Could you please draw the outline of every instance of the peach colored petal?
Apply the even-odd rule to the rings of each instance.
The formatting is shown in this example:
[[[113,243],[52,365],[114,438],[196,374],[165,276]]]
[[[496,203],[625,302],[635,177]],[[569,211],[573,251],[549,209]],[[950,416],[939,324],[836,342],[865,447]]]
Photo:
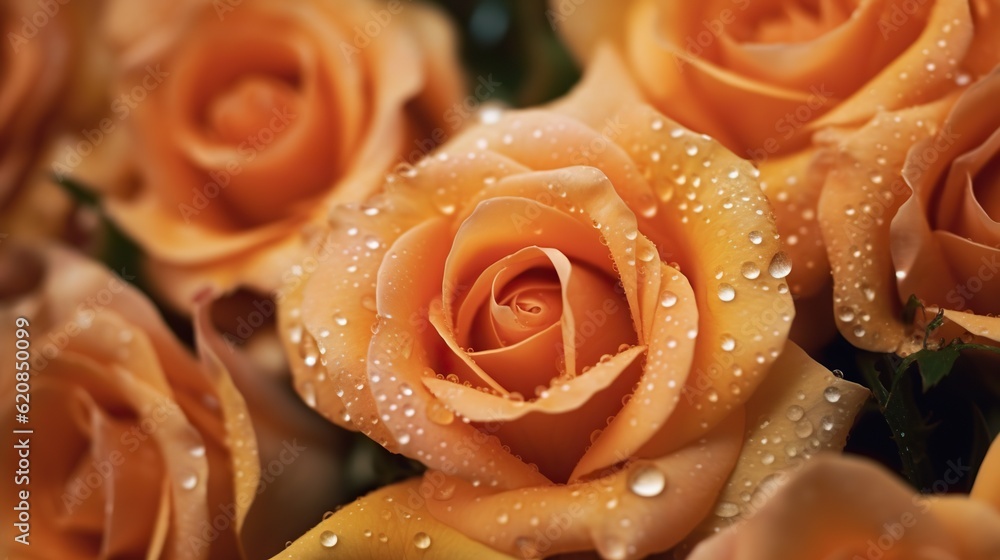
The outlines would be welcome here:
[[[274,560],[293,558],[308,560],[329,558],[332,554],[352,558],[387,558],[414,559],[450,556],[474,558],[486,560],[502,560],[510,557],[472,539],[435,519],[425,508],[425,502],[436,488],[419,479],[410,479],[378,490],[337,511],[290,545],[285,551],[275,556]]]
[[[279,306],[279,330],[287,348],[296,389],[307,404],[335,423],[351,429],[359,429],[377,441],[386,442],[391,439],[383,424],[368,422],[375,412],[373,398],[364,388],[367,377],[366,357],[371,335],[368,329],[376,320],[375,288],[378,266],[385,253],[386,241],[391,241],[399,233],[395,225],[374,216],[361,231],[352,223],[336,230],[318,246],[316,256],[309,261],[309,270],[299,265],[286,276],[288,281],[275,299]],[[329,309],[303,303],[314,300],[339,302],[335,308]],[[349,217],[349,210],[346,206],[337,212]],[[341,259],[347,259],[354,263],[345,267]],[[360,279],[355,286],[350,279],[355,276]],[[374,247],[369,249],[366,240]]]
[[[872,76],[854,65],[842,64],[843,60],[890,60],[894,53],[888,51],[904,47],[900,42],[911,39],[906,32],[887,35],[872,33],[887,12],[887,2],[862,2],[851,14],[840,13],[835,16],[839,21],[830,29],[826,29],[816,36],[804,41],[756,42],[742,42],[727,31],[738,28],[742,15],[735,4],[728,12],[736,15],[736,22],[723,28],[723,34],[719,36],[719,61],[729,71],[767,83],[807,91],[812,85],[821,84],[832,89],[837,97],[844,98],[862,86]],[[911,17],[914,22],[921,21],[930,5],[922,5]],[[789,24],[793,31],[798,27],[804,27],[800,21]]]
[[[464,417],[477,422],[516,420],[531,412],[543,412],[549,414],[556,414],[576,409],[594,394],[609,386],[632,361],[647,349],[643,346],[633,346],[605,361],[598,363],[581,375],[561,383],[533,401],[514,401],[441,379],[426,377],[421,381],[439,401],[451,410]]]
[[[968,498],[955,496],[936,496],[928,500],[930,512],[951,534],[956,550],[955,557],[963,559],[991,559],[1000,556],[1000,537],[997,532],[1000,527],[1000,514],[995,505]]]
[[[246,516],[257,493],[260,476],[259,452],[255,432],[249,415],[239,412],[247,409],[243,396],[230,377],[230,366],[239,366],[232,360],[226,360],[222,352],[221,339],[212,337],[214,331],[208,322],[209,318],[207,313],[197,313],[195,323],[195,338],[202,360],[216,389],[221,408],[225,413],[222,438],[224,445],[232,454],[232,471],[228,473],[232,487],[232,502],[235,506],[235,516],[232,522],[238,535],[242,529]]]
[[[904,165],[906,145],[901,146],[895,140],[896,135],[914,140],[931,137],[950,104],[947,100],[935,103],[895,113],[882,114],[857,131],[827,136],[824,149],[833,160],[819,201],[819,219],[834,277],[834,312],[840,333],[856,346],[875,351],[895,351],[905,343],[909,334],[907,325],[902,324],[902,303],[909,295],[904,288],[896,291],[897,270],[909,277],[915,276],[916,270],[892,265],[897,253],[890,250],[890,224],[903,219],[908,204],[913,201],[910,188],[900,172]]]
[[[224,531],[212,542],[192,543],[210,521],[209,510],[234,500],[233,481],[241,475],[254,487],[257,469],[256,447],[243,400],[233,387],[225,369],[205,369],[171,334],[151,304],[140,293],[103,268],[65,250],[52,247],[31,248],[47,269],[34,291],[4,308],[4,314],[31,316],[33,334],[48,342],[35,357],[34,370],[43,375],[35,381],[41,393],[73,388],[57,401],[69,405],[48,410],[46,422],[76,424],[80,436],[60,440],[63,447],[37,450],[55,464],[89,447],[89,461],[51,469],[39,493],[63,491],[46,501],[54,509],[49,518],[72,522],[53,530],[71,535],[73,525],[103,535],[92,541],[107,555],[158,555],[160,550],[173,557],[207,558],[209,554],[228,556],[240,554],[235,531]],[[152,487],[162,486],[161,498],[152,502],[152,511],[133,512],[134,496]],[[88,477],[97,472],[101,481],[92,492],[81,491],[79,476]]]
[[[970,493],[971,498],[990,505],[1000,512],[1000,439],[995,439],[987,452],[986,456],[981,464],[973,487]]]
[[[485,486],[475,487],[465,482],[435,471],[427,473],[424,478],[439,489],[426,503],[435,517],[465,534],[511,555],[532,558],[567,552],[595,549],[604,558],[632,559],[668,549],[687,534],[702,516],[708,513],[711,503],[736,459],[742,420],[741,410],[737,410],[699,441],[661,458],[636,461],[602,471],[599,477],[566,485],[543,486],[498,492]]]
[[[968,2],[935,2],[921,34],[907,47],[906,51],[883,67],[879,74],[853,95],[828,113],[811,123],[810,127],[815,130],[822,127],[868,121],[880,110],[894,111],[933,101],[954,89],[954,75],[959,61],[968,48],[974,35]],[[907,21],[919,22],[916,17]]]
[[[759,189],[754,168],[719,145],[678,127],[648,107],[637,106],[622,110],[621,120],[628,124],[617,142],[628,148],[639,175],[658,178],[654,186],[658,209],[640,221],[640,228],[656,244],[665,260],[677,260],[680,272],[690,280],[700,314],[698,329],[687,336],[696,336],[696,352],[682,400],[657,438],[655,456],[696,436],[747,399],[780,351],[795,312],[784,280],[792,267],[779,245],[770,205]],[[689,147],[696,147],[696,156],[689,156]]]
[[[441,343],[428,338],[436,335],[428,330],[424,321],[427,305],[441,290],[441,273],[448,247],[440,241],[449,224],[443,220],[430,220],[404,233],[391,247],[378,272],[377,308],[380,317],[374,329],[367,355],[367,378],[380,427],[389,432],[390,440],[386,445],[433,468],[443,468],[471,480],[484,480],[502,487],[514,487],[539,483],[545,478],[502,449],[500,443],[467,423],[454,421],[454,414],[445,421],[430,408],[436,402],[423,386],[422,380],[433,373],[430,353]],[[449,445],[472,446],[475,452],[456,465],[448,455],[429,452],[442,441]],[[422,275],[409,274],[416,266],[429,272]]]
[[[813,457],[822,451],[840,451],[845,444],[856,414],[870,395],[868,389],[839,378],[814,361],[794,343],[789,343],[767,377],[747,403],[745,441],[738,461],[728,482],[719,494],[714,513],[704,520],[688,541],[692,543],[732,525],[739,525],[756,515],[781,484],[800,469],[820,459]]]
[[[485,388],[500,395],[507,396],[511,392],[489,374],[473,357],[466,349],[460,346],[456,334],[450,326],[443,312],[437,305],[432,305],[427,317],[428,321],[451,353],[442,358],[440,363],[436,365],[436,370],[440,370],[439,375],[455,375],[463,383]],[[539,338],[553,338],[561,342],[561,334],[554,325]]]
[[[608,119],[613,119],[623,104],[641,102],[641,92],[618,55],[610,45],[598,44],[584,74],[579,82],[568,94],[549,104],[546,108],[575,119],[599,130],[608,124]],[[569,35],[575,33],[576,26],[563,26],[559,29]],[[616,14],[624,14],[626,10],[608,9]],[[611,89],[605,86],[613,83],[616,87]],[[612,26],[607,29],[614,33]]]
[[[811,148],[784,156],[776,156],[757,161],[761,178],[761,187],[773,205],[779,233],[782,239],[782,247],[795,265],[788,282],[792,294],[798,297],[814,297],[829,280],[830,265],[824,250],[820,224],[817,218],[817,209],[822,189],[828,170],[828,162],[824,156]]]
[[[917,558],[959,558],[948,531],[922,500],[895,478],[868,461],[825,455],[812,461],[786,483],[772,489],[772,496],[755,515],[740,526],[734,526],[696,548],[690,556],[690,560],[718,560],[727,559],[756,560],[794,558],[852,558],[856,555],[867,555],[870,542],[878,546],[878,539],[887,533],[886,525],[899,525],[900,538],[892,538],[890,549],[879,548],[886,560]],[[938,551],[938,556],[917,555],[922,552],[928,554],[933,550]],[[951,554],[940,556],[950,549]]]
[[[958,325],[967,331],[977,336],[996,342],[1000,342],[1000,317],[978,315],[971,312],[963,312],[954,310],[944,309],[944,316],[950,321]]]
[[[587,474],[612,465],[635,454],[666,422],[674,410],[689,376],[695,348],[689,333],[697,329],[699,313],[691,287],[685,277],[667,265],[661,265],[661,289],[654,308],[642,310],[653,315],[652,330],[646,337],[649,346],[641,377],[635,388],[623,402],[622,407],[576,466],[570,480],[575,481]]]

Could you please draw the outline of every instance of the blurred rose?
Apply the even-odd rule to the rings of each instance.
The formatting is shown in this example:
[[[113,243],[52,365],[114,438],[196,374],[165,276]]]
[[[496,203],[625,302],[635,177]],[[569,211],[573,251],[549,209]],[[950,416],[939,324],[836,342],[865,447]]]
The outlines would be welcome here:
[[[902,322],[902,303],[914,294],[930,307],[947,310],[948,328],[940,334],[957,336],[967,330],[996,342],[1000,336],[1000,228],[1000,109],[995,102],[1000,92],[1000,71],[994,71],[962,94],[954,103],[948,100],[878,116],[857,132],[831,136],[831,151],[837,151],[819,209],[835,278],[835,312],[841,333],[857,346],[875,351],[907,351],[922,342],[919,336],[911,339],[909,326]],[[893,141],[901,136],[915,141],[911,148]]]
[[[691,533],[729,491],[725,484],[731,474],[742,492],[788,465],[786,457],[806,458],[820,448],[838,448],[865,391],[834,377],[785,339],[794,312],[784,279],[790,270],[753,167],[712,141],[684,129],[641,102],[619,62],[606,52],[577,91],[547,110],[513,112],[462,134],[408,173],[392,178],[384,195],[336,210],[328,237],[316,250],[317,269],[280,302],[280,323],[301,395],[327,417],[431,468],[422,482],[387,491],[418,496],[405,504],[415,515],[368,507],[343,510],[294,544],[298,558],[322,554],[323,533],[335,534],[344,549],[360,555],[386,548],[370,532],[387,532],[389,551],[396,558],[417,544],[453,539],[455,531],[504,553],[523,557],[595,549],[606,558],[634,558],[669,548]],[[727,499],[717,519],[741,515],[741,507]]]
[[[149,253],[157,286],[174,305],[190,311],[194,296],[207,287],[223,291],[242,285],[264,293],[276,289],[281,273],[299,260],[310,232],[335,203],[360,199],[373,193],[385,171],[416,145],[433,145],[449,132],[446,121],[462,90],[450,26],[439,14],[417,3],[333,0],[153,3],[150,7],[122,0],[113,4],[106,26],[126,70],[112,109],[116,120],[128,120],[136,137],[141,182],[133,195],[110,200],[107,207],[113,219]]]
[[[29,429],[35,433],[17,437],[23,447],[7,446],[1,457],[6,472],[15,473],[25,452],[30,463],[22,481],[3,485],[4,504],[29,503],[30,547],[14,542],[24,515],[9,507],[2,513],[4,548],[19,558],[240,558],[238,534],[258,481],[257,448],[244,401],[216,357],[206,351],[200,363],[173,337],[150,303],[118,275],[57,247],[31,249],[6,243],[0,261],[0,332],[5,343],[13,347],[18,316],[29,320],[22,337],[30,343],[30,380],[16,379],[14,358],[0,365],[4,426],[6,430]],[[28,423],[15,423],[15,402],[27,407]],[[220,507],[227,512],[223,523],[212,526]],[[16,493],[22,490],[31,492],[26,498]]]
[[[1000,556],[1000,442],[995,442],[980,469],[971,496],[924,496],[916,493],[880,467],[866,460],[831,456],[820,457],[776,492],[759,513],[742,526],[732,528],[705,542],[689,556],[689,560],[774,560],[837,558],[895,560],[993,560]],[[970,467],[959,461],[949,463],[949,469],[929,490],[944,492],[970,475]]]
[[[85,2],[10,0],[0,5],[0,26],[5,44],[0,51],[0,219],[2,232],[22,237],[57,236],[65,231],[72,206],[70,199],[52,180],[52,174],[67,170],[58,166],[61,157],[76,147],[76,134],[99,113],[107,74],[99,43],[87,30],[93,26],[103,2]]]
[[[232,374],[234,384],[246,401],[257,438],[261,469],[261,481],[257,496],[246,517],[242,538],[246,550],[255,552],[251,558],[264,558],[281,551],[287,542],[299,536],[328,510],[352,497],[343,467],[346,454],[347,432],[331,424],[305,405],[293,389],[287,363],[274,327],[274,303],[266,297],[244,291],[197,308],[196,320],[203,344],[214,353]]]
[[[648,0],[617,2],[550,0],[549,15],[578,56],[589,61],[599,40],[611,41],[626,55],[627,65],[654,106],[694,130],[713,136],[740,156],[754,160],[761,172],[761,186],[773,205],[785,248],[796,265],[789,282],[793,295],[814,296],[827,285],[830,272],[816,211],[828,164],[817,155],[813,134],[826,128],[856,128],[883,110],[898,110],[933,101],[972,82],[1000,61],[1000,5],[994,0],[894,0],[831,2],[759,0],[714,0],[706,2],[672,2]],[[904,148],[912,142],[906,138],[893,138],[890,143]]]

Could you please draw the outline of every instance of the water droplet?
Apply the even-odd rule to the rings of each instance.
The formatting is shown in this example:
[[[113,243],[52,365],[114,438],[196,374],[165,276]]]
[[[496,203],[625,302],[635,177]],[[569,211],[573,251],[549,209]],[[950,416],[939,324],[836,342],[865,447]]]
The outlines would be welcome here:
[[[192,473],[182,478],[180,482],[182,488],[186,490],[192,490],[196,487],[198,483],[198,479],[197,475]]]
[[[599,547],[600,556],[601,556],[607,560],[624,560],[628,554],[628,550],[625,542],[615,537],[608,537],[603,541]]]
[[[788,408],[786,412],[786,416],[789,420],[793,421],[797,421],[803,418],[804,414],[804,409],[797,405],[793,405]]]
[[[741,272],[744,277],[748,279],[755,279],[759,277],[760,273],[760,269],[754,262],[748,261],[743,263],[741,267]]]
[[[202,445],[196,445],[189,450],[189,454],[193,457],[199,458],[205,456],[206,448]]]
[[[426,413],[427,416],[430,421],[440,425],[449,425],[454,421],[455,417],[454,413],[436,400],[427,406]]]
[[[767,466],[767,465],[771,465],[774,461],[775,459],[774,455],[770,453],[765,453],[761,458],[761,464]]]
[[[769,274],[774,278],[778,279],[786,277],[791,271],[792,266],[789,258],[786,253],[779,251],[771,259],[768,269]]]
[[[875,290],[867,284],[861,284],[860,288],[865,297],[867,301],[871,302],[875,300],[876,295]]]
[[[324,531],[320,536],[320,543],[323,547],[328,548],[332,548],[336,546],[339,540],[338,536],[334,533],[330,531]]]
[[[854,311],[849,307],[844,306],[839,309],[837,314],[839,319],[844,322],[849,322],[854,320],[855,316]]]
[[[377,249],[381,246],[381,242],[375,237],[370,235],[365,238],[364,244],[367,248],[373,250]]]
[[[314,408],[317,406],[317,398],[314,386],[310,381],[304,381],[299,388],[299,393],[303,400],[309,407]]]
[[[763,240],[763,236],[761,232],[755,230],[748,233],[748,240],[755,245],[761,244]]]
[[[722,350],[729,352],[735,349],[736,345],[735,339],[731,335],[723,334],[721,341],[721,346]]]
[[[348,322],[347,318],[342,315],[338,313],[333,316],[333,319],[335,323],[339,326],[346,326]]]
[[[811,422],[807,419],[803,419],[797,423],[795,427],[795,431],[796,435],[800,438],[806,438],[813,434],[813,426]]]
[[[660,297],[660,305],[665,308],[669,308],[674,306],[677,302],[678,298],[676,294],[670,291],[664,291]]]
[[[722,501],[716,506],[715,513],[718,517],[727,518],[731,518],[739,515],[740,509],[738,505],[732,502]]]
[[[839,389],[834,386],[829,386],[824,391],[824,397],[827,401],[831,403],[835,403],[839,401],[841,397],[841,393]]]
[[[419,532],[414,535],[413,542],[415,547],[420,550],[424,550],[428,549],[431,545],[431,537],[427,533],[423,532]]]
[[[731,179],[735,179],[739,177],[739,171],[734,167],[728,171],[727,176]]]
[[[656,250],[652,246],[647,244],[643,244],[637,248],[637,257],[640,261],[645,262],[649,262],[653,260],[657,255]]]
[[[731,301],[735,298],[736,294],[735,289],[730,284],[726,283],[721,283],[718,287],[718,296],[721,301],[727,302]]]
[[[655,465],[649,464],[645,464],[635,468],[630,474],[628,480],[628,487],[634,494],[644,497],[653,497],[659,495],[664,491],[666,484],[666,479],[664,474]]]

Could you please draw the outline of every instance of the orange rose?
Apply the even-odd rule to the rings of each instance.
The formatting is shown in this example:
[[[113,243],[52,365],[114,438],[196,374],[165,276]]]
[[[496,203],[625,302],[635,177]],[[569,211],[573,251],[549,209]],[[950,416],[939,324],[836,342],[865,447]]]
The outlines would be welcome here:
[[[0,219],[2,232],[22,236],[53,236],[63,232],[71,206],[70,200],[50,179],[60,147],[59,138],[90,120],[101,98],[101,83],[106,79],[96,43],[85,35],[85,31],[98,16],[97,2],[40,2],[36,0],[9,0],[0,7],[0,29],[5,43],[0,52]]]
[[[1000,556],[1000,443],[994,442],[978,474],[970,496],[922,496],[871,462],[862,459],[830,456],[820,457],[776,493],[757,514],[744,525],[724,532],[699,546],[687,560],[791,560],[835,558],[897,560],[927,559],[950,560],[993,560]],[[931,488],[936,492],[943,492],[968,475],[969,468],[958,462]]]
[[[138,20],[139,29],[157,30],[142,36],[132,32],[133,19],[125,16],[147,8],[123,0],[112,7],[107,31],[119,45],[119,61],[127,67],[110,121],[127,120],[136,136],[141,181],[133,196],[108,200],[111,217],[150,254],[157,284],[174,305],[190,310],[194,296],[207,286],[223,292],[241,284],[266,293],[278,286],[280,272],[302,257],[304,239],[335,203],[360,199],[372,193],[386,170],[398,160],[414,136],[440,139],[450,128],[444,128],[445,110],[457,101],[462,88],[450,28],[438,14],[418,4],[318,0],[218,2],[153,3],[153,13],[163,13],[170,19],[152,23],[148,14]]]
[[[902,303],[914,294],[929,306],[946,310],[946,339],[968,331],[992,341],[1000,340],[1000,263],[1000,140],[1000,111],[994,102],[1000,91],[1000,71],[993,72],[959,96],[903,111],[882,114],[856,132],[829,139],[836,154],[819,209],[835,278],[835,308],[840,330],[855,346],[877,351],[908,351],[921,341],[902,320]],[[915,140],[911,148],[892,143],[898,136]]]
[[[626,56],[628,65],[649,100],[659,109],[694,130],[712,135],[740,156],[754,160],[761,173],[761,186],[773,205],[785,249],[796,266],[788,282],[794,295],[811,296],[827,286],[830,272],[817,219],[817,205],[827,169],[825,158],[817,156],[814,134],[829,128],[856,128],[881,111],[903,109],[935,100],[969,83],[1000,62],[1000,8],[994,0],[955,1],[883,0],[860,2],[778,2],[742,0],[699,2],[666,2],[635,0],[628,2],[578,2],[551,0],[549,14],[575,53],[589,61],[599,40],[612,41]],[[908,144],[907,139],[893,139],[892,145]]]
[[[865,391],[830,374],[785,339],[794,312],[784,280],[790,270],[753,167],[711,140],[690,132],[641,103],[617,59],[602,56],[578,90],[549,109],[517,111],[466,132],[386,186],[386,194],[335,210],[327,239],[317,248],[318,268],[281,302],[279,317],[300,394],[326,416],[428,466],[425,479],[382,492],[405,509],[356,504],[329,519],[293,545],[296,557],[318,557],[329,542],[351,553],[399,557],[409,549],[474,540],[506,554],[526,556],[595,549],[606,558],[633,558],[670,548],[691,533],[727,492],[726,479],[743,491],[821,448],[839,447]],[[741,507],[726,499],[717,519],[739,516]]]
[[[21,472],[1,489],[4,504],[25,504],[19,509],[9,506],[3,511],[2,552],[23,559],[138,557],[190,559],[240,557],[238,534],[258,480],[256,443],[245,404],[217,357],[207,351],[201,364],[171,335],[151,304],[119,277],[62,249],[13,247],[8,242],[0,259],[0,328],[5,346],[22,350],[0,365],[4,431],[27,429],[32,433],[14,433],[15,444],[6,446],[0,460],[6,473]],[[217,507],[229,504],[232,512],[227,525],[205,535]],[[27,423],[15,423],[16,414],[25,414]]]

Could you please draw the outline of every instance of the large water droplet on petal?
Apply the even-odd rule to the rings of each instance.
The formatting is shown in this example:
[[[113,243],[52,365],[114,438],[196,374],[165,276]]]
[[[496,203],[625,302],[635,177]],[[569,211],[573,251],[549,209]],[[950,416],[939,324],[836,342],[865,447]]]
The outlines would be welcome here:
[[[334,533],[330,531],[324,531],[319,537],[321,545],[326,548],[332,548],[336,546],[339,540],[338,536]]]
[[[792,266],[791,261],[785,252],[779,251],[773,256],[768,268],[769,274],[774,278],[778,279],[786,277],[791,272]]]
[[[428,549],[431,545],[431,537],[427,533],[419,532],[414,535],[413,542],[415,547],[420,550],[424,550]]]
[[[734,287],[727,283],[721,283],[718,287],[718,295],[719,299],[725,302],[731,301],[735,298],[736,294]]]
[[[644,497],[653,497],[662,493],[666,486],[666,478],[663,472],[657,466],[650,464],[636,467],[630,474],[628,480],[628,487],[634,494]]]

